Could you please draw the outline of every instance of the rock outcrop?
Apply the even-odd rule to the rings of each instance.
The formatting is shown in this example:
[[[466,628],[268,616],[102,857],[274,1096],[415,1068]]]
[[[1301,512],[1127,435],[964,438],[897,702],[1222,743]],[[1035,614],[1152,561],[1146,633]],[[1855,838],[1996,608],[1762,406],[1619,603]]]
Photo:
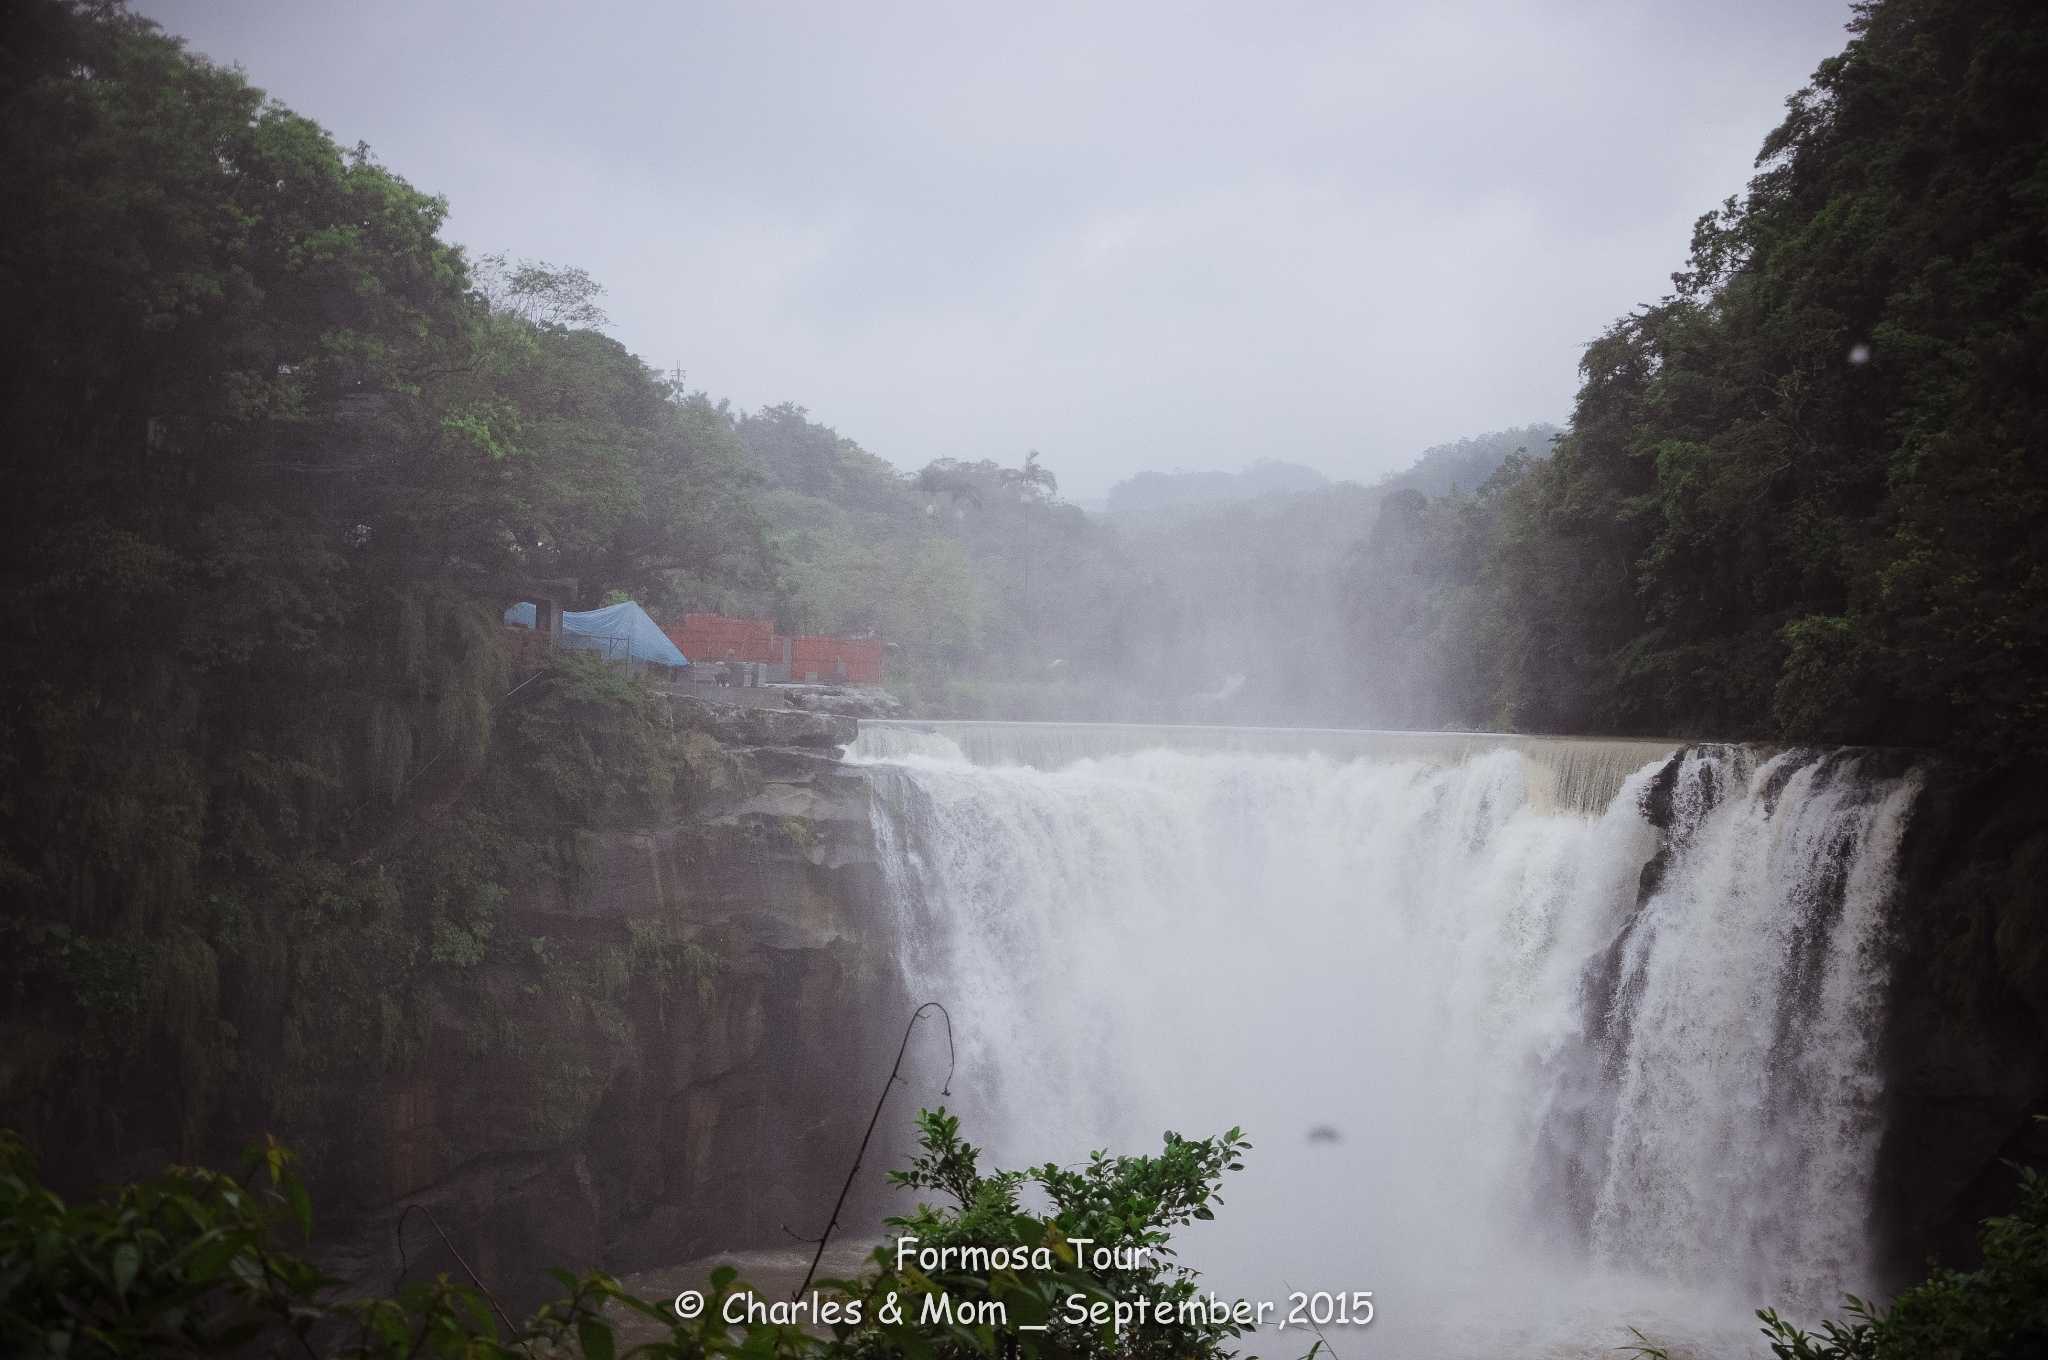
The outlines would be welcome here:
[[[533,967],[498,967],[479,981],[485,1005],[446,1006],[409,1081],[385,1100],[381,1145],[347,1150],[348,1164],[382,1171],[381,1184],[327,1199],[325,1264],[366,1287],[388,1289],[395,1279],[476,1272],[511,1309],[543,1298],[548,1266],[633,1271],[733,1248],[776,1246],[820,1234],[895,1054],[907,1015],[874,856],[865,782],[837,759],[857,727],[848,717],[667,698],[675,722],[721,742],[726,786],[704,805],[667,825],[595,833],[584,848],[587,870],[573,890],[534,884],[505,903],[498,928],[530,944]],[[882,1171],[897,1162],[895,1144],[874,1146],[843,1220],[870,1231],[883,1210]],[[918,1096],[898,1093],[906,1126]]]
[[[782,708],[725,703],[684,695],[665,697],[679,722],[734,748],[797,749],[835,753],[855,740],[858,734],[857,717],[796,707]]]
[[[810,712],[857,718],[892,718],[904,716],[903,704],[888,693],[875,690],[855,690],[829,688],[821,691],[793,691],[788,696],[788,703],[793,707]]]

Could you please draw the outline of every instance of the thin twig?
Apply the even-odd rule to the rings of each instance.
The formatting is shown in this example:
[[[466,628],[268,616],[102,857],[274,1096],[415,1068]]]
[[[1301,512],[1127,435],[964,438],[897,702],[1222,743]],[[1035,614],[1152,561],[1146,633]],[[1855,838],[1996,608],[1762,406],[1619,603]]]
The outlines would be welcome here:
[[[1336,1354],[1322,1330],[1321,1325],[1315,1323],[1311,1312],[1306,1324],[1314,1331],[1318,1338],[1318,1345],[1323,1349],[1328,1351],[1333,1360],[1337,1360]],[[1283,1279],[1282,1284],[1292,1295],[1291,1283]],[[1312,1347],[1309,1357],[1305,1357],[1304,1360],[1312,1360],[1316,1349]]]
[[[456,747],[451,743],[446,745],[414,773],[399,790],[400,797],[406,792],[445,755]],[[545,673],[538,671],[501,696],[497,703],[501,705]],[[498,715],[494,707],[492,714],[493,720]]]
[[[856,1177],[880,1115],[893,1086],[900,1080],[899,1073],[914,1026],[928,1010],[936,1009],[945,1018],[949,1048],[949,1069],[941,1094],[950,1095],[950,1084],[956,1061],[949,1013],[942,1004],[932,1001],[921,1004],[910,1018],[896,1059],[855,1158],[823,1234],[818,1240],[818,1248],[807,1274],[791,1298],[800,1298],[815,1276],[833,1229],[837,1226],[840,1213]]]
[[[402,1283],[408,1264],[403,1242],[403,1226],[408,1215],[416,1209],[424,1215],[479,1291],[483,1293],[507,1328],[509,1334],[516,1335],[518,1330],[491,1291],[487,1288],[452,1243],[430,1211],[423,1205],[416,1202],[403,1209],[397,1225],[396,1234],[401,1264],[398,1280]]]

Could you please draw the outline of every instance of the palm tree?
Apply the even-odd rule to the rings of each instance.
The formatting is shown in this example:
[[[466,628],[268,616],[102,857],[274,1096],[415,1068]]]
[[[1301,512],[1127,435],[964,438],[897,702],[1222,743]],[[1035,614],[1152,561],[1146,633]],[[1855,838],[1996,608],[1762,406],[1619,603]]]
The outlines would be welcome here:
[[[1030,450],[1021,469],[1004,469],[1000,475],[1004,485],[1019,487],[1021,499],[1032,499],[1041,496],[1049,500],[1057,491],[1056,475],[1039,464],[1040,453],[1036,450]]]

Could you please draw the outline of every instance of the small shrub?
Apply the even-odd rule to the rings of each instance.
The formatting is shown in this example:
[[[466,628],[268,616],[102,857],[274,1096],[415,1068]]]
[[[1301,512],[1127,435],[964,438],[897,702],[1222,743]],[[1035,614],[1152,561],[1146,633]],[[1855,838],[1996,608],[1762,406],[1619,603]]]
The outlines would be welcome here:
[[[1824,1322],[1818,1336],[1807,1334],[1768,1309],[1758,1312],[1773,1353],[1781,1360],[2013,1360],[2048,1355],[2048,1179],[2030,1167],[2021,1169],[2018,1202],[2012,1214],[1984,1221],[1981,1237],[1983,1265],[1969,1273],[1937,1267],[1926,1280],[1904,1291],[1886,1311],[1853,1296],[1847,1297],[1849,1322]]]

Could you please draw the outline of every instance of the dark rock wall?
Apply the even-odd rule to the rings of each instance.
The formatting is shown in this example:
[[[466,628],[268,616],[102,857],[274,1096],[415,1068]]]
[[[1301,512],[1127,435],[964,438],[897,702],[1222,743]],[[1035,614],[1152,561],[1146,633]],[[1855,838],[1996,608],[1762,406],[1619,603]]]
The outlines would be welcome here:
[[[680,717],[730,744],[731,777],[723,796],[674,825],[596,835],[588,880],[576,894],[536,886],[507,902],[499,927],[549,953],[556,1022],[547,1033],[477,1034],[473,1009],[448,1009],[415,1073],[384,1101],[381,1144],[348,1159],[381,1172],[381,1185],[355,1184],[325,1216],[323,1257],[330,1269],[366,1287],[388,1288],[399,1275],[398,1220],[405,1219],[406,1279],[474,1270],[514,1312],[544,1298],[548,1266],[632,1271],[732,1248],[786,1247],[822,1232],[900,1043],[908,1014],[873,846],[864,779],[838,764],[837,745],[853,738],[852,719],[770,710],[729,710],[680,699]],[[874,1236],[887,1209],[883,1172],[898,1162],[921,1091],[898,1086],[844,1215],[840,1231]],[[511,971],[486,980],[513,1015],[531,981]]]
[[[2048,771],[2029,765],[1989,771],[1936,763],[1922,769],[1926,782],[1902,847],[1890,1018],[1885,1042],[1888,1112],[1879,1170],[1876,1230],[1889,1245],[1893,1271],[1900,1283],[1923,1276],[1929,1256],[1965,1269],[1976,1263],[1977,1223],[2012,1208],[2015,1163],[2048,1166],[2048,1138],[2034,1116],[2048,1112],[2048,916],[2043,899],[2048,858]]]

